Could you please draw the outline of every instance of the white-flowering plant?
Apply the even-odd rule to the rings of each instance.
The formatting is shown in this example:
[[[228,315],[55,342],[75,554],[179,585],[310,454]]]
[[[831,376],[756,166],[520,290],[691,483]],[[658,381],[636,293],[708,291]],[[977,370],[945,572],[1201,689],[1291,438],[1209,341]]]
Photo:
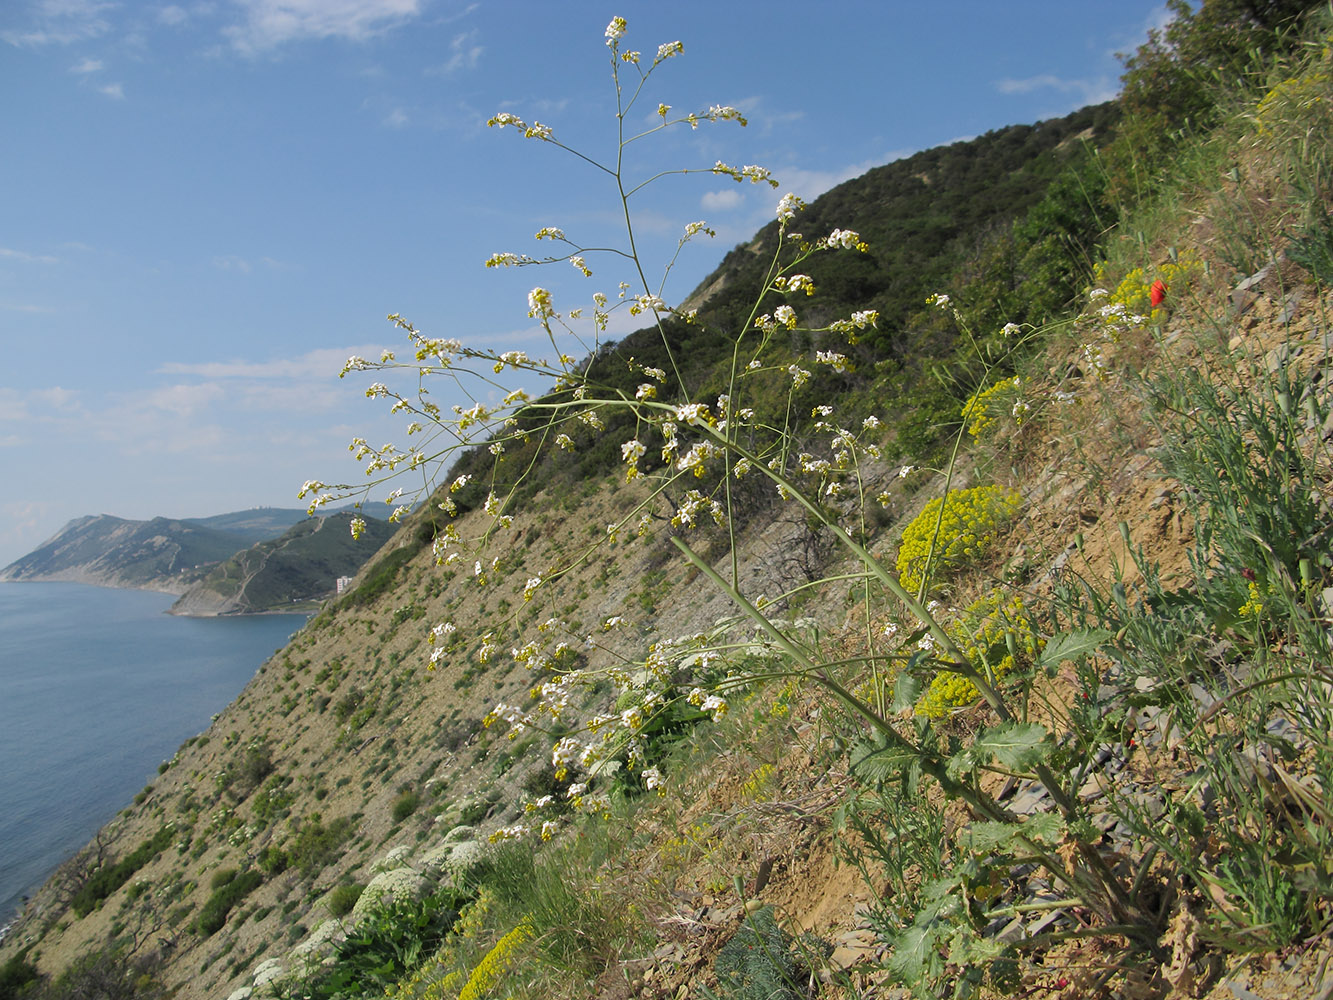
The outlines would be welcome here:
[[[352,444],[367,478],[362,487],[307,483],[314,507],[411,473],[417,484],[402,499],[435,505],[446,517],[431,546],[438,565],[474,567],[466,586],[489,587],[506,572],[499,530],[513,525],[528,478],[610,427],[630,428],[617,444],[624,475],[635,483],[634,501],[588,547],[644,532],[655,516],[671,523],[680,556],[734,605],[736,615],[707,632],[679,638],[659,637],[636,649],[629,634],[613,645],[607,633],[624,628],[620,614],[588,632],[551,615],[526,636],[515,611],[511,621],[518,636],[507,655],[531,672],[530,697],[524,704],[499,703],[485,724],[505,724],[511,737],[534,730],[551,733],[548,759],[576,812],[606,815],[610,788],[629,777],[640,789],[665,790],[653,741],[674,725],[727,716],[737,697],[765,678],[805,679],[839,700],[885,757],[926,775],[985,820],[1008,827],[1015,819],[981,789],[976,773],[993,761],[1040,778],[1061,810],[1072,816],[1077,804],[1043,762],[1051,746],[1044,728],[1009,710],[985,648],[968,651],[925,605],[925,586],[912,593],[867,548],[868,470],[879,465],[880,420],[840,416],[837,402],[802,396],[812,378],[851,377],[858,336],[879,322],[874,309],[838,316],[812,312],[820,292],[808,264],[820,254],[866,254],[869,245],[852,229],[835,229],[811,240],[793,228],[805,203],[788,193],[775,204],[776,233],[746,319],[730,329],[706,329],[729,353],[721,388],[704,397],[668,334],[674,325],[706,322],[669,304],[663,294],[667,277],[687,242],[713,232],[703,221],[689,222],[655,284],[638,246],[630,196],[668,175],[699,174],[776,187],[777,182],[764,167],[715,164],[627,177],[620,156],[605,163],[565,145],[557,128],[505,112],[488,123],[576,156],[615,179],[625,226],[620,246],[593,248],[557,227],[539,228],[535,239],[554,248],[543,256],[498,251],[484,263],[492,268],[571,265],[584,275],[600,274],[605,260],[626,266],[629,278],[590,296],[590,307],[565,308],[545,286],[532,287],[526,304],[546,343],[546,356],[478,349],[422,331],[400,315],[389,316],[413,344],[411,360],[350,358],[344,370],[388,373],[367,392],[413,421],[410,446]],[[736,541],[737,491],[766,479],[770,498],[800,508],[800,518],[831,538],[851,568],[800,583],[802,591],[856,593],[868,648],[858,657],[820,641],[818,628],[778,618],[790,595],[747,594]],[[649,128],[628,138],[622,129],[657,69],[683,51],[679,41],[660,46],[652,60],[623,46],[628,24],[618,17],[607,27],[619,152],[667,130],[746,121],[739,111],[721,104],[681,115],[662,102]],[[922,674],[949,672],[969,681],[998,723],[961,757],[897,718],[893,702],[912,706]],[[1066,830],[1062,820],[1034,835],[1014,826],[1011,836],[1110,924],[1131,920],[1123,890],[1090,844],[1060,855],[1052,846]],[[602,377],[614,361],[600,338],[618,309],[640,318],[660,335],[659,365],[621,356],[629,371],[620,382]],[[479,624],[476,637],[460,622],[437,622],[430,630],[430,667],[469,653],[483,664],[505,654],[497,622]],[[541,601],[550,584],[589,558],[585,547],[525,578],[522,606]],[[729,559],[704,560],[686,539],[708,525],[727,538]],[[500,830],[503,839],[554,834],[555,818]],[[469,464],[445,487],[435,488],[448,463],[469,448]],[[467,397],[446,408],[430,388],[445,380]],[[586,692],[608,681],[615,692],[614,707]],[[902,628],[885,628],[885,607],[896,608]],[[392,389],[393,375],[412,377],[414,390]],[[506,385],[503,376],[526,379],[531,392]],[[585,667],[585,652],[596,650],[601,666]],[[860,685],[846,683],[849,671],[869,678]],[[937,295],[933,304],[951,310],[949,297]]]

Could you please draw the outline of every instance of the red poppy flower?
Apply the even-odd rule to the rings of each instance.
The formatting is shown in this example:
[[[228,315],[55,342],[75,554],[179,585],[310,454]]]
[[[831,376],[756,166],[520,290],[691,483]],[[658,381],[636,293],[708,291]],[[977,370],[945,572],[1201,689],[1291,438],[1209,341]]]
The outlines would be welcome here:
[[[1158,279],[1152,285],[1150,289],[1150,301],[1153,308],[1157,308],[1164,300],[1166,295],[1167,287],[1162,280]]]

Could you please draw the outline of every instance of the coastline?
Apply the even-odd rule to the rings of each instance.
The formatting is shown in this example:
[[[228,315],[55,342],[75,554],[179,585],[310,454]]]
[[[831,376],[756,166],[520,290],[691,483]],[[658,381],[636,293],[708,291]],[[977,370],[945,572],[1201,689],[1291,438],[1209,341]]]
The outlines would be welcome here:
[[[19,580],[37,587],[0,587],[0,645],[7,659],[6,697],[0,705],[0,752],[9,764],[0,779],[0,799],[8,805],[0,820],[0,842],[7,847],[0,861],[0,925],[8,936],[24,923],[28,907],[58,871],[127,806],[141,789],[155,781],[161,762],[172,758],[182,743],[206,730],[277,648],[282,648],[308,617],[305,613],[233,615],[229,626],[164,614],[170,595],[144,588],[110,587],[70,581]]]

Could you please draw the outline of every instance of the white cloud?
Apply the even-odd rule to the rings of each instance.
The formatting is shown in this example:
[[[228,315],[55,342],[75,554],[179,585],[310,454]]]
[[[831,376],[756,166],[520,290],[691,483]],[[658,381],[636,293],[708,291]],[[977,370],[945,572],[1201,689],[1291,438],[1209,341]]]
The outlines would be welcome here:
[[[450,56],[443,64],[426,70],[427,75],[451,75],[460,71],[476,69],[481,56],[485,51],[484,47],[476,43],[478,33],[476,29],[457,35],[450,41]]]
[[[245,14],[245,23],[226,29],[236,49],[249,53],[271,49],[290,41],[309,39],[340,38],[356,41],[364,41],[404,23],[420,13],[421,0],[238,0]]]
[[[34,547],[43,523],[49,520],[53,504],[48,501],[35,501],[21,500],[8,502],[0,505],[0,547],[10,550],[15,554]]]
[[[31,26],[26,30],[0,32],[0,38],[17,47],[39,46],[53,44],[69,44],[94,38],[106,33],[111,27],[102,14],[117,5],[103,0],[40,0],[34,6]]]
[[[247,258],[236,255],[218,255],[213,258],[212,263],[214,267],[224,271],[234,271],[245,274],[250,274],[258,263],[271,270],[287,270],[291,266],[284,262],[267,256],[260,256],[256,263]]]
[[[733,209],[742,204],[744,200],[743,196],[738,190],[730,189],[707,192],[701,197],[701,206],[708,211],[725,211]]]
[[[175,4],[171,4],[162,8],[158,11],[158,19],[161,23],[174,26],[183,23],[189,19],[189,13],[183,8]]]
[[[99,92],[112,99],[117,100],[124,100],[125,96],[122,84],[118,82],[99,87]]]
[[[848,165],[832,170],[807,170],[799,168],[782,168],[774,171],[774,175],[780,182],[780,187],[774,195],[772,203],[775,210],[781,193],[794,193],[808,202],[843,182],[859,176],[874,167],[879,165],[884,161],[877,159]]]
[[[252,265],[247,259],[234,255],[221,255],[213,258],[213,265],[220,270],[229,271],[236,271],[246,274],[252,272]]]
[[[29,262],[52,264],[58,262],[58,258],[48,255],[29,253],[8,248],[0,247],[0,258]]]
[[[11,422],[38,419],[52,419],[66,416],[78,409],[78,394],[74,391],[58,387],[22,391],[6,387],[0,387],[0,421]]]
[[[195,384],[179,384],[151,390],[139,398],[143,407],[152,410],[169,412],[177,417],[186,418],[210,408],[225,395],[224,389],[216,383],[197,383]]]
[[[100,60],[89,59],[86,59],[72,67],[70,71],[77,74],[88,74],[97,72],[103,69],[104,65]]]
[[[1112,99],[1118,91],[1117,83],[1104,76],[1093,79],[1069,79],[1050,74],[1041,74],[1024,79],[1002,79],[994,85],[1001,94],[1027,94],[1042,90],[1052,90],[1059,93],[1075,95],[1082,104],[1098,103]]]
[[[369,344],[340,348],[318,349],[293,358],[257,362],[244,360],[218,361],[195,363],[167,362],[157,369],[157,373],[175,375],[194,375],[209,379],[239,378],[250,379],[336,379],[348,357],[355,355],[369,359],[378,359],[386,348],[382,345]]]
[[[405,111],[401,108],[395,108],[383,119],[383,123],[386,127],[393,128],[401,128],[407,125],[409,121],[409,117]]]

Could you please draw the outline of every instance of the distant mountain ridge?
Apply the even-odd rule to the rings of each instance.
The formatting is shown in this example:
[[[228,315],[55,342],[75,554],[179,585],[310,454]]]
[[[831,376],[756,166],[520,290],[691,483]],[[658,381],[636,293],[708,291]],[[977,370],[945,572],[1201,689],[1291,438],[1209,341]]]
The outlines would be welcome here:
[[[142,522],[104,514],[76,518],[36,549],[0,570],[0,581],[66,581],[113,587],[153,590],[182,596],[220,564],[256,544],[273,539],[309,518],[305,509],[262,507],[201,518],[181,519],[157,517]],[[377,546],[373,540],[363,548],[363,561]],[[331,590],[333,583],[322,583],[313,593]]]
[[[338,577],[350,577],[395,533],[396,525],[360,514],[365,524],[360,540],[352,538],[350,526],[354,514],[344,511],[325,516],[307,518],[288,528],[281,536],[258,542],[214,567],[175,602],[170,610],[174,614],[201,616],[241,614],[286,610],[334,594]]]

